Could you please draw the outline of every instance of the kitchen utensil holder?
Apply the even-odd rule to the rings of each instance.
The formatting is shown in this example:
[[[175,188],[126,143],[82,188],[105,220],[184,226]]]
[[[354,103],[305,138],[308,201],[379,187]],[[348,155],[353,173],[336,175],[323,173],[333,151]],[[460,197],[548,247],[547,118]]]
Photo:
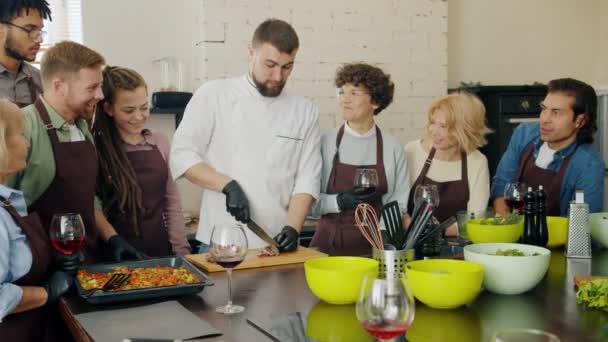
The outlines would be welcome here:
[[[388,273],[405,273],[405,266],[407,262],[415,260],[415,249],[411,249],[397,250],[383,250],[373,249],[372,257],[379,262],[378,272],[381,276]]]

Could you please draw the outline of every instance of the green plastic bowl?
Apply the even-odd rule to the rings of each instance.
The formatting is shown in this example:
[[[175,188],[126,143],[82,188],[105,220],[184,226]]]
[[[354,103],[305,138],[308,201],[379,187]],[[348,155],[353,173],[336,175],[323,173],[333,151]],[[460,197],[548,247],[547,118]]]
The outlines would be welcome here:
[[[378,272],[378,261],[372,259],[360,257],[347,257],[338,256],[334,257],[323,257],[309,260],[304,263],[306,281],[311,291],[320,299],[331,304],[348,304],[355,303],[358,297],[363,276],[366,274]]]
[[[509,243],[516,242],[523,233],[524,224],[523,219],[518,224],[504,225],[489,225],[481,224],[481,221],[485,218],[478,218],[467,221],[467,231],[469,239],[474,243],[498,243],[502,242]]]
[[[463,305],[473,300],[481,290],[483,275],[483,267],[479,264],[467,261],[446,259],[430,259],[409,262],[406,266],[406,272],[413,289],[415,297],[420,301],[428,306],[438,309],[452,309]]]

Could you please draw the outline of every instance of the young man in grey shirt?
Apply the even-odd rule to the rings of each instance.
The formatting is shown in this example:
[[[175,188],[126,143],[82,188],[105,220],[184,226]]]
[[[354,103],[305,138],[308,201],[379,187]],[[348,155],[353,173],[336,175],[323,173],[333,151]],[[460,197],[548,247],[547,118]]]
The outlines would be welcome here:
[[[46,34],[42,29],[44,19],[51,19],[50,9],[46,0],[2,0],[0,8],[0,98],[5,98],[22,107],[32,104],[42,91],[40,71],[28,63],[34,61]]]

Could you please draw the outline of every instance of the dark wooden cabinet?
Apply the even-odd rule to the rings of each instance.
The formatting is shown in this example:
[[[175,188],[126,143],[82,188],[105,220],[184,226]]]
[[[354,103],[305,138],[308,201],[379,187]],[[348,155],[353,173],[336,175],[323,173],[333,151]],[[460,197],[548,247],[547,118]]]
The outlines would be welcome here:
[[[538,121],[540,110],[540,104],[547,93],[547,87],[543,85],[525,86],[483,86],[471,88],[467,88],[466,91],[476,94],[484,104],[486,108],[486,112],[487,124],[494,132],[488,135],[488,144],[479,150],[487,156],[491,177],[494,176],[496,169],[501,157],[508,145],[513,131],[520,123],[525,122]]]

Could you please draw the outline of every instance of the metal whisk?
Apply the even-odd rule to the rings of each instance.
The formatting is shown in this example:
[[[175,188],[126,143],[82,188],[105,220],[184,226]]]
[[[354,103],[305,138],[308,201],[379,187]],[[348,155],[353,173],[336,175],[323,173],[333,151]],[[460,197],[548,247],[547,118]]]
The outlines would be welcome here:
[[[373,248],[380,250],[384,250],[384,245],[380,228],[378,217],[376,213],[374,208],[370,205],[366,203],[361,203],[356,207],[355,212],[355,221],[357,226],[363,235]]]

